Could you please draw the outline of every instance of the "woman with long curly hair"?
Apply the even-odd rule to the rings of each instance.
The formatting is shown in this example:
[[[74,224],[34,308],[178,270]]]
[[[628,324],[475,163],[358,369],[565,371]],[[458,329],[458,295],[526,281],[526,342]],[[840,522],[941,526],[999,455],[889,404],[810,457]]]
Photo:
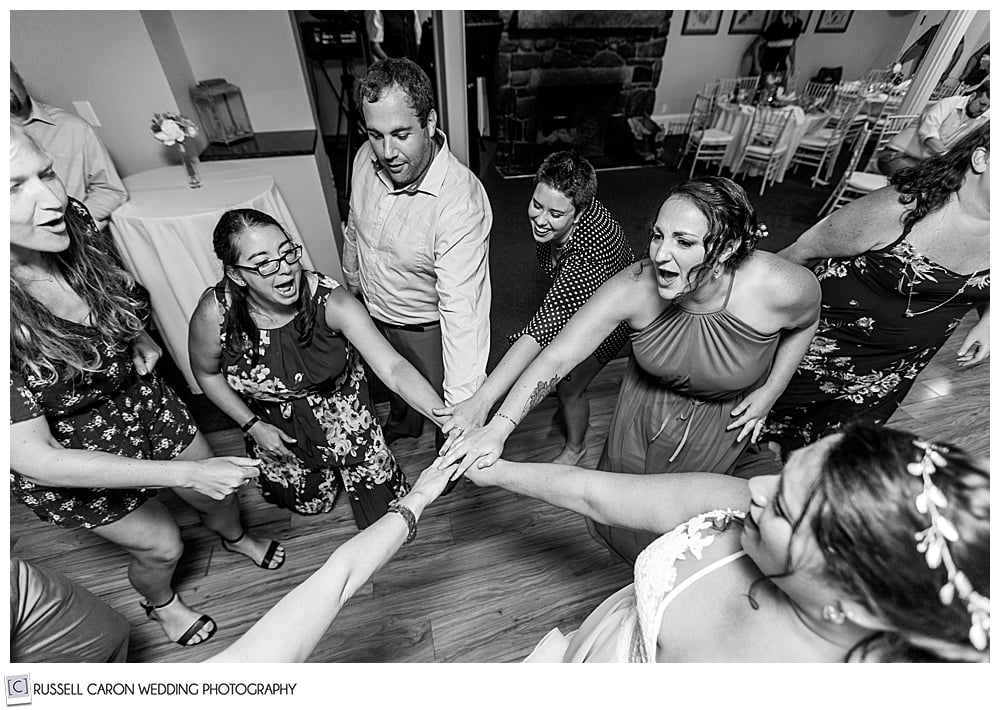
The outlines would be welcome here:
[[[268,543],[244,534],[234,491],[257,475],[256,460],[239,457],[215,458],[181,402],[153,369],[161,351],[144,331],[145,305],[132,295],[135,282],[100,246],[95,223],[82,203],[68,198],[52,164],[16,121],[12,121],[10,149],[11,449],[11,492],[44,520],[69,529],[88,529],[132,555],[127,574],[149,617],[159,622],[168,638],[186,647],[207,641],[217,629],[213,619],[186,606],[172,588],[172,576],[183,549],[178,526],[165,506],[154,498],[157,489],[169,487],[196,510],[207,528],[234,542],[232,549],[271,570],[282,564],[285,552],[275,540]]]
[[[808,270],[755,247],[763,232],[754,207],[742,187],[726,177],[706,177],[679,181],[669,189],[651,227],[648,257],[608,279],[521,375],[488,425],[457,437],[445,453],[445,465],[463,457],[462,471],[473,464],[488,465],[497,459],[516,423],[623,321],[630,327],[633,350],[612,417],[607,440],[598,469],[637,474],[682,471],[705,471],[740,475],[735,463],[745,448],[757,438],[765,416],[791,376],[812,338],[819,312],[819,286]],[[652,537],[644,532],[600,527],[596,530],[610,548],[630,562]]]
[[[271,215],[252,209],[233,209],[222,215],[213,233],[214,249],[224,268],[224,278],[202,296],[190,323],[189,350],[194,375],[209,399],[241,426],[249,445],[262,460],[259,482],[265,500],[307,516],[332,511],[339,490],[346,490],[358,527],[364,529],[384,515],[393,501],[408,492],[407,480],[386,443],[369,392],[364,363],[390,388],[417,410],[440,425],[448,418],[434,416],[432,409],[444,406],[440,397],[416,369],[389,345],[359,302],[333,278],[301,268],[302,249]]]
[[[466,473],[476,485],[492,485],[548,502],[604,523],[652,531],[658,535],[636,562],[634,582],[608,598],[572,634],[550,631],[527,660],[573,662],[691,662],[990,661],[990,471],[955,447],[919,439],[909,433],[867,424],[855,424],[791,454],[781,473],[745,479],[708,473],[632,476],[547,464],[501,462]]]
[[[962,343],[958,356],[958,367],[970,367],[985,361],[989,354],[989,122],[956,143],[946,154],[931,158],[893,175],[888,186],[855,201],[819,222],[779,254],[800,265],[823,259],[815,268],[823,293],[820,327],[797,371],[775,405],[763,438],[778,441],[784,453],[811,443],[855,418],[883,424],[895,412],[917,377],[972,308],[979,310],[979,320]]]

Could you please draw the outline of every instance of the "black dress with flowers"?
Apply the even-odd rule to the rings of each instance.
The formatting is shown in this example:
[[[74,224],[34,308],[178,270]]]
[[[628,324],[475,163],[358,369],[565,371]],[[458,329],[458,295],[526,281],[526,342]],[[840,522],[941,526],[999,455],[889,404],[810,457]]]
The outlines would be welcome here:
[[[11,422],[16,423],[44,416],[55,439],[65,448],[104,452],[134,459],[172,460],[193,442],[197,429],[185,405],[155,371],[142,377],[137,373],[131,359],[130,344],[103,347],[101,369],[47,385],[32,375],[22,375],[14,362],[11,372]],[[67,528],[90,528],[114,522],[136,509],[156,493],[143,489],[50,487],[32,482],[11,469],[11,488],[14,495],[25,503],[42,519]],[[94,328],[65,320],[66,327],[80,330],[80,334],[100,341],[100,333]]]
[[[316,313],[311,341],[305,345],[299,343],[299,335],[294,320],[279,328],[260,329],[256,363],[249,352],[234,353],[225,341],[230,314],[225,280],[213,289],[221,311],[222,371],[228,383],[260,419],[296,439],[295,443],[284,443],[291,453],[281,458],[254,446],[253,439],[247,436],[248,450],[263,461],[259,483],[265,500],[304,515],[331,512],[341,484],[346,489],[358,527],[363,529],[384,515],[390,502],[409,491],[406,479],[387,446],[371,400],[363,366],[357,351],[341,333],[329,329],[324,313],[330,292],[341,285],[323,274],[307,273]]]
[[[892,245],[857,256],[829,259],[814,268],[822,288],[822,308],[819,328],[792,380],[770,413],[766,439],[779,441],[785,454],[820,438],[858,418],[872,423],[885,423],[908,393],[915,379],[951,335],[970,308],[989,304],[989,269],[965,275],[956,274],[921,255],[906,240],[908,229]]]

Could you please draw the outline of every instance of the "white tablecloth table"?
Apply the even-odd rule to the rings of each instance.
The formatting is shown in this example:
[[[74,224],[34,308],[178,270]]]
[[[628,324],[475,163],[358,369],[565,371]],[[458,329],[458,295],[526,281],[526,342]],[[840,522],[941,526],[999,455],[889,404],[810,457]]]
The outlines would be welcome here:
[[[130,200],[111,215],[110,228],[116,245],[130,271],[150,293],[153,318],[169,352],[195,393],[201,392],[191,372],[188,355],[188,322],[202,293],[222,278],[222,267],[213,250],[212,233],[221,215],[229,209],[253,208],[273,216],[298,243],[302,242],[291,214],[280,194],[273,177],[255,169],[203,162],[201,166],[202,187],[194,189],[188,187],[186,173],[182,165],[160,168],[136,174],[124,179]],[[303,265],[313,268],[309,254],[303,251]]]
[[[727,150],[722,162],[723,166],[733,170],[747,142],[756,108],[750,105],[738,105],[720,101],[713,128],[724,130],[734,135],[734,139]],[[827,114],[817,113],[806,114],[800,106],[788,106],[778,110],[790,113],[791,118],[779,142],[788,148],[782,160],[776,178],[776,182],[782,182],[787,168],[799,144],[804,137],[821,126],[827,118]]]

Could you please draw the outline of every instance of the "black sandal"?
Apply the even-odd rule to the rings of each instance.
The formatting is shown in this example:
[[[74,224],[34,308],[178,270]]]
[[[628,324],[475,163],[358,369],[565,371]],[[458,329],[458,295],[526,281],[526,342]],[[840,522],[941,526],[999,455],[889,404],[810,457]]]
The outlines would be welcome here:
[[[257,564],[258,567],[268,570],[277,570],[284,564],[285,558],[283,557],[276,565],[270,566],[277,551],[285,548],[276,540],[272,540],[261,562]],[[219,536],[222,542],[222,548],[229,552],[247,555],[239,551],[226,546],[238,543],[246,537],[246,529],[235,539],[230,539],[226,538],[220,534]]]
[[[174,642],[183,647],[191,647],[199,645],[206,642],[212,638],[218,629],[218,625],[207,615],[203,614]],[[165,603],[158,605],[154,605],[147,602],[139,602],[140,606],[145,611],[147,618],[160,622],[160,620],[152,615],[156,610],[164,608],[170,605],[178,598],[176,592],[172,592],[171,598]],[[214,626],[207,636],[199,640],[191,641],[209,622]]]

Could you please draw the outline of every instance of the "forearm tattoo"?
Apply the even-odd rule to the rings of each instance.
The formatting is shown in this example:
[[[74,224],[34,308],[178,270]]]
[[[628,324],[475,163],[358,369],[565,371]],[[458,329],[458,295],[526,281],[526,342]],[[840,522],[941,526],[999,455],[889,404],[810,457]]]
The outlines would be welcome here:
[[[542,401],[561,379],[557,374],[547,382],[539,381],[532,392],[522,412],[522,418],[528,414],[534,407]]]

